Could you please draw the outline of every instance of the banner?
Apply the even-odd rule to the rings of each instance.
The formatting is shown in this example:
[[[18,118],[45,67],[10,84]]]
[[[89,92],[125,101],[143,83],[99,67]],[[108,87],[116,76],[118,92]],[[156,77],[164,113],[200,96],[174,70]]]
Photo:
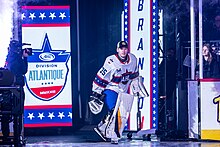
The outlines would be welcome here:
[[[207,139],[216,140],[220,140],[220,79],[202,79],[200,80],[201,88],[201,130],[201,139]]]
[[[72,126],[72,101],[71,70],[70,26],[70,6],[22,6],[22,43],[29,43],[33,49],[33,55],[28,57],[28,71],[26,75],[25,98],[24,125],[26,127],[42,127],[65,126]]]
[[[124,0],[124,24],[123,28],[124,28],[123,32],[125,41],[127,41],[129,45],[130,52],[136,55],[138,60],[138,64],[140,75],[144,77],[144,84],[146,88],[150,95],[149,97],[137,99],[138,98],[134,99],[133,107],[132,108],[129,119],[126,129],[129,130],[137,130],[138,126],[143,130],[153,129],[157,129],[158,125],[158,13],[157,0]],[[138,109],[140,110],[142,116],[138,116]],[[139,126],[138,120],[141,120],[141,125]]]

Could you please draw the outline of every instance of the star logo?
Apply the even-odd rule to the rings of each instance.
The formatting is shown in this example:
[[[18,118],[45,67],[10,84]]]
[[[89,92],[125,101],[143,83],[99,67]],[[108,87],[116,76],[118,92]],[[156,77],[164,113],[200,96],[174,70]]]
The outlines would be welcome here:
[[[61,119],[65,117],[64,114],[64,112],[59,112],[58,118],[59,117]]]
[[[56,116],[54,116],[54,112],[49,112],[48,118],[49,117],[51,119],[52,119]]]
[[[39,19],[40,17],[43,21],[44,18],[46,18],[45,13],[40,13]]]
[[[44,38],[44,43],[43,41],[42,49],[33,49],[33,55],[28,58],[28,63],[29,69],[27,74],[26,75],[26,85],[31,94],[37,98],[46,101],[48,101],[56,97],[61,93],[64,88],[66,84],[67,77],[69,70],[67,63],[69,59],[70,55],[71,54],[64,51],[66,50],[52,50],[49,39],[48,35],[46,34]]]
[[[30,13],[29,19],[30,17],[33,21],[34,18],[36,18],[35,13]]]
[[[42,120],[45,116],[44,117],[44,113],[37,113],[39,114],[38,117],[39,118]]]
[[[68,117],[72,119],[72,112],[69,112]]]
[[[60,13],[60,16],[59,17],[63,20],[66,16],[65,15],[65,11],[64,13]]]
[[[50,16],[49,17],[53,20],[55,17],[56,19],[55,13],[50,13]]]
[[[35,117],[33,113],[28,113],[28,117],[26,118],[29,118],[31,120]]]
[[[22,20],[26,18],[25,13],[22,13],[21,20],[22,18]]]

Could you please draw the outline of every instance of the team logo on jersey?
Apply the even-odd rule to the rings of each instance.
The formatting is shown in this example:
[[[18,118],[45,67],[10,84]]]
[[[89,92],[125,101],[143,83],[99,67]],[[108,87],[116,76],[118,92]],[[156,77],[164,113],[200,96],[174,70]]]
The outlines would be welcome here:
[[[28,72],[26,75],[26,84],[28,89],[31,93],[34,96],[39,99],[46,101],[48,101],[56,97],[61,93],[65,86],[67,78],[68,72],[68,68],[67,63],[69,59],[70,55],[71,54],[64,51],[66,50],[52,50],[49,40],[48,35],[46,34],[43,42],[42,49],[33,49],[33,55],[29,57],[28,58]]]
[[[117,69],[116,70],[117,73],[121,72],[121,68]]]

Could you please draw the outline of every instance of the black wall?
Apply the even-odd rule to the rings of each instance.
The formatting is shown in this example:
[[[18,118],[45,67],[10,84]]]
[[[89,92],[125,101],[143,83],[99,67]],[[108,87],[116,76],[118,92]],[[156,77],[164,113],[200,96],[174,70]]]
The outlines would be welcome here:
[[[123,10],[123,0],[79,0],[79,11],[80,15],[79,19],[80,23],[79,28],[80,26],[80,64],[81,72],[80,77],[81,89],[80,94],[81,92],[82,106],[82,112],[83,116],[88,123],[98,123],[94,120],[98,120],[96,118],[101,116],[96,116],[92,115],[88,110],[87,104],[90,93],[91,95],[92,82],[97,72],[104,62],[105,58],[109,55],[115,53],[116,49],[116,44],[121,38],[121,14]]]

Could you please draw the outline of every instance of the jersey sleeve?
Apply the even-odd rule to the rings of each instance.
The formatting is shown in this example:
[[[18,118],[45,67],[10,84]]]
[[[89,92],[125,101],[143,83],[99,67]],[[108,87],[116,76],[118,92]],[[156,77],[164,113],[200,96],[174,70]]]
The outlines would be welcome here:
[[[111,60],[108,59],[110,58],[106,58],[106,59],[103,66],[99,70],[97,73],[92,85],[92,91],[96,92],[100,94],[102,93],[102,92],[109,83],[110,82],[112,78],[111,76],[112,68],[112,64],[113,64]]]

